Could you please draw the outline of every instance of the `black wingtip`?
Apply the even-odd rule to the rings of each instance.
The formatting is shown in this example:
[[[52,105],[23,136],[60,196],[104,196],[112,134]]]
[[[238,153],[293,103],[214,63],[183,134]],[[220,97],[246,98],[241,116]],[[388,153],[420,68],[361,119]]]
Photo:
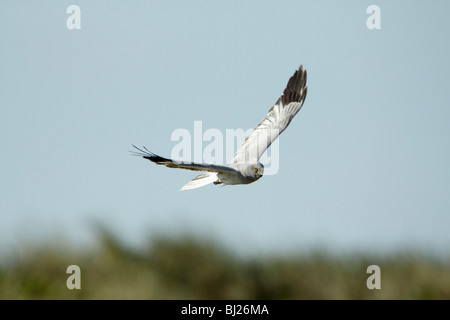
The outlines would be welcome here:
[[[148,151],[145,151],[138,147],[132,144],[132,145],[137,151],[131,150],[129,151],[132,155],[137,156],[142,156],[142,157],[146,156],[150,156],[153,154],[147,150]],[[145,148],[144,146],[143,148]]]
[[[158,164],[162,162],[166,162],[171,160],[159,156],[155,154],[150,151],[144,146],[142,147],[143,149],[140,148],[132,144],[133,147],[139,151],[129,151],[132,155],[137,156],[143,157],[145,159],[149,160]]]
[[[157,157],[156,155],[151,152],[144,146],[142,147],[143,149],[140,148],[134,145],[132,145],[137,151],[129,151],[132,155],[137,156],[139,156],[150,160],[156,156]]]
[[[300,102],[304,100],[306,96],[306,91],[307,71],[303,69],[303,65],[299,65],[301,66],[295,71],[293,75],[289,80],[281,98],[283,105],[287,105],[291,102]]]

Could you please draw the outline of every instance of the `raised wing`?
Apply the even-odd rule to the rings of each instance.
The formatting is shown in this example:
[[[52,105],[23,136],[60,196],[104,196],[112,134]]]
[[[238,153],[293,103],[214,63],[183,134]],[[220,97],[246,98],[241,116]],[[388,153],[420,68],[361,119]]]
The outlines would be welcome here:
[[[225,166],[210,164],[202,164],[191,162],[184,162],[174,161],[174,160],[161,157],[151,152],[145,147],[143,147],[143,150],[133,145],[134,148],[139,151],[130,151],[133,155],[140,156],[157,164],[161,165],[165,165],[166,167],[183,169],[195,171],[220,172],[228,172],[228,173],[232,172],[237,173],[238,171],[232,168]]]
[[[307,74],[302,65],[299,68],[289,80],[282,96],[277,101],[273,107],[269,110],[267,115],[253,130],[245,140],[231,161],[231,164],[236,163],[256,163],[266,150],[272,143],[287,127],[293,118],[301,108],[306,97],[307,91],[306,81],[307,79]]]

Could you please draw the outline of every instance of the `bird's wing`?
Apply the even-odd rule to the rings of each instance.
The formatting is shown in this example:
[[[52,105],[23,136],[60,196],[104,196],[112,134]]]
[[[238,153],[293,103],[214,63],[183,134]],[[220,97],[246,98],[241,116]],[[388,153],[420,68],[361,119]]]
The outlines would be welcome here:
[[[302,65],[299,68],[289,80],[282,96],[277,101],[273,107],[269,110],[267,115],[253,130],[245,140],[231,161],[231,163],[256,163],[265,151],[271,144],[287,127],[293,118],[301,108],[305,99],[307,92],[306,79],[307,81],[307,74]]]
[[[211,164],[207,164],[203,163],[202,164],[191,162],[182,162],[169,159],[161,157],[149,151],[147,148],[143,147],[143,150],[133,145],[134,148],[139,151],[130,151],[133,155],[140,156],[155,163],[160,165],[164,165],[170,168],[176,168],[189,170],[196,171],[218,172],[237,173],[238,171],[232,168],[225,166]]]

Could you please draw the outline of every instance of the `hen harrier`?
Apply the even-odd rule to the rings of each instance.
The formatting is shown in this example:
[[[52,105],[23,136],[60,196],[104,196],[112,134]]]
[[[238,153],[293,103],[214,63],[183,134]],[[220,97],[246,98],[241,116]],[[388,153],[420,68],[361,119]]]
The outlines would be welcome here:
[[[299,68],[289,80],[283,94],[269,111],[267,115],[253,130],[246,138],[228,165],[219,165],[203,163],[183,162],[173,160],[161,157],[151,152],[146,148],[141,149],[133,145],[138,151],[131,151],[135,155],[140,156],[157,164],[172,168],[177,168],[204,172],[193,179],[180,189],[180,191],[193,189],[204,186],[211,183],[229,185],[248,184],[258,180],[263,175],[264,167],[258,160],[275,139],[287,128],[292,119],[298,112],[301,108],[304,102],[307,92],[306,79],[307,81],[307,74],[302,65]]]

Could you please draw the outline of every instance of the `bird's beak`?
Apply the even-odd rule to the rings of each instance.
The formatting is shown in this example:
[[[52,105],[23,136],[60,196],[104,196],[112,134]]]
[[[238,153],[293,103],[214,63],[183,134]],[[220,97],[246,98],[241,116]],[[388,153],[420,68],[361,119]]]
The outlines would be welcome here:
[[[258,170],[258,173],[261,177],[263,174],[262,170]]]

